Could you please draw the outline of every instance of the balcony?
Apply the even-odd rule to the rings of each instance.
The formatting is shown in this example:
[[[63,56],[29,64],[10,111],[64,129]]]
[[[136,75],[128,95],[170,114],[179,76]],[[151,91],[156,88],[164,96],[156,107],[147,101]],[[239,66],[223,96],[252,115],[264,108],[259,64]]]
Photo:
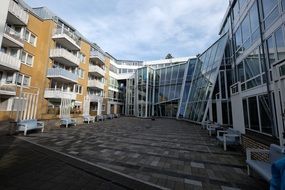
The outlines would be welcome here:
[[[1,95],[6,96],[16,96],[16,85],[14,84],[0,84],[0,95],[3,96]]]
[[[76,50],[76,51],[80,50],[80,42],[79,37],[72,32],[69,31],[63,28],[58,28],[54,30],[53,36],[52,38],[57,42],[63,46],[70,50]]]
[[[103,90],[104,88],[104,83],[100,81],[96,80],[88,80],[88,87],[93,88],[98,88]]]
[[[7,18],[7,21],[12,24],[17,25],[27,25],[29,17],[28,13],[20,6],[12,0],[10,0],[9,8],[8,12],[9,11]]]
[[[96,65],[90,65],[89,70],[90,73],[94,73],[97,77],[98,76],[104,77],[106,72],[104,71],[106,70],[104,70],[100,67]]]
[[[0,52],[0,70],[15,70],[19,71],[20,70],[21,62],[18,58],[14,57],[3,52]]]
[[[4,35],[3,42],[2,42],[5,47],[19,48],[23,48],[24,46],[24,41],[21,35],[21,33],[16,31],[7,25],[5,26]]]
[[[63,98],[67,99],[76,100],[76,93],[74,92],[72,92],[60,89],[54,89],[48,88],[50,89],[46,89],[45,92],[44,97],[47,99],[59,99]]]
[[[56,79],[63,82],[68,82],[77,83],[78,79],[78,75],[75,74],[64,69],[58,68],[49,68],[47,74],[47,78],[51,78]]]
[[[79,66],[80,62],[80,59],[73,54],[66,50],[67,49],[60,48],[56,48],[58,49],[51,49],[50,54],[50,56],[53,60],[66,65],[69,66]]]
[[[100,64],[104,64],[105,60],[105,56],[100,52],[95,50],[96,51],[91,51],[90,56],[90,60],[93,61],[98,60]]]
[[[103,96],[98,94],[99,95],[93,94],[89,94],[88,97],[89,95],[90,102],[102,102],[103,100]]]

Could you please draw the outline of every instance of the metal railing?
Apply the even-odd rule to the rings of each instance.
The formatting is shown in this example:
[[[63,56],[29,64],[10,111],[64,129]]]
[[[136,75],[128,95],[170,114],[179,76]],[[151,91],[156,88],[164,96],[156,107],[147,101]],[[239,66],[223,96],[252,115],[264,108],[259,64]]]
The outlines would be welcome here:
[[[97,58],[100,59],[104,64],[105,58],[105,56],[100,52],[96,50],[92,51],[91,50],[90,57],[93,58]]]
[[[17,58],[7,54],[3,52],[0,52],[0,65],[4,65],[3,66],[11,68],[15,70],[19,70],[20,68],[21,63],[20,59]]]
[[[10,0],[9,8],[9,12],[10,12],[14,15],[26,25],[28,22],[29,16],[27,12],[20,6],[12,0]]]
[[[105,70],[100,67],[96,65],[90,65],[89,70],[89,72],[96,72],[103,76],[105,76]]]
[[[91,87],[98,87],[96,88],[104,89],[104,85],[106,85],[104,83],[98,80],[88,80],[88,86]]]
[[[16,31],[7,25],[5,27],[4,33],[5,31],[5,35],[6,34],[15,39],[21,42],[22,43],[24,43],[23,36],[22,38],[21,33]]]
[[[80,46],[80,38],[73,32],[66,30],[68,29],[62,28],[56,28],[54,31],[54,35],[58,35],[62,34],[66,35],[73,40],[76,45]]]
[[[50,56],[51,58],[56,57],[62,57],[75,64],[78,65],[80,64],[80,59],[75,55],[65,49],[61,48],[57,48],[55,49],[51,49],[50,52]]]
[[[15,92],[16,94],[16,85],[14,84],[0,84],[0,91],[2,91]]]
[[[76,98],[76,94],[75,92],[71,92],[71,91],[58,88],[57,89],[53,88],[48,88],[46,89],[45,90],[45,98],[51,98],[60,99],[62,98],[75,100]]]
[[[75,74],[64,69],[60,68],[50,68],[49,70],[48,68],[47,77],[62,77],[66,79],[68,79],[72,81],[77,82],[78,78],[78,75]]]

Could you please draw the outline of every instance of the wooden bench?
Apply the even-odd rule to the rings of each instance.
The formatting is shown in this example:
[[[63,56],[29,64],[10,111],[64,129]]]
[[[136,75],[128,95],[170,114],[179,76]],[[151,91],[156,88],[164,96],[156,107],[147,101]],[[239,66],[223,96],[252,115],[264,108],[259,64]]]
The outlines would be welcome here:
[[[26,136],[28,131],[30,130],[41,129],[41,132],[45,131],[44,130],[44,122],[42,122],[35,120],[31,119],[33,120],[23,120],[19,122],[17,122],[17,130],[19,131],[23,131],[25,136]]]
[[[284,148],[274,144],[271,144],[269,150],[261,149],[247,149],[246,152],[247,159],[246,161],[247,165],[248,175],[250,175],[250,169],[254,170],[256,172],[261,176],[267,181],[269,182],[271,180],[272,176],[271,171],[271,167],[274,162],[283,158],[285,158],[285,155]],[[267,154],[269,155],[269,159],[266,163],[266,161],[254,160],[252,159],[252,155],[253,153],[262,154]]]

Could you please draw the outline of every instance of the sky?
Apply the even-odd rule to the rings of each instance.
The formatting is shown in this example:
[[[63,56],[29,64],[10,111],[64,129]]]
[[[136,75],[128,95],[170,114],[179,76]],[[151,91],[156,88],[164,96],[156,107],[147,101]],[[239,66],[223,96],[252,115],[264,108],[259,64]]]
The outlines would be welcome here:
[[[224,15],[228,5],[228,0],[26,0],[24,1],[32,7],[46,6],[53,12],[74,27],[90,41],[96,43],[105,51],[109,53],[118,59],[137,60],[155,60],[164,58],[169,52],[174,57],[194,56],[205,51],[207,48],[219,38],[218,32]]]

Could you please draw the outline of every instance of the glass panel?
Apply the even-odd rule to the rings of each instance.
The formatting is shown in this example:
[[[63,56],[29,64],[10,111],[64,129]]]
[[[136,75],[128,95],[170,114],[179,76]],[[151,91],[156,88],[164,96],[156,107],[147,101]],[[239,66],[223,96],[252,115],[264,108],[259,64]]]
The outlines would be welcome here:
[[[261,95],[263,96],[259,96],[259,106],[260,112],[261,126],[262,132],[269,134],[272,134],[271,119],[271,113],[269,105],[269,100],[268,95]]]
[[[263,8],[264,18],[266,18],[271,12],[274,7],[277,6],[278,1],[276,0],[262,0]]]
[[[285,58],[285,45],[283,32],[283,28],[282,27],[278,29],[275,33],[275,38],[277,49],[277,51],[278,59],[281,60]]]
[[[269,60],[270,64],[274,63],[276,59],[275,60],[275,55],[276,49],[274,43],[272,35],[271,37],[267,39],[267,47],[269,58]]]
[[[248,98],[249,113],[250,127],[250,128],[254,130],[260,131],[259,124],[258,111],[256,110],[258,110],[256,97],[252,97]]]

